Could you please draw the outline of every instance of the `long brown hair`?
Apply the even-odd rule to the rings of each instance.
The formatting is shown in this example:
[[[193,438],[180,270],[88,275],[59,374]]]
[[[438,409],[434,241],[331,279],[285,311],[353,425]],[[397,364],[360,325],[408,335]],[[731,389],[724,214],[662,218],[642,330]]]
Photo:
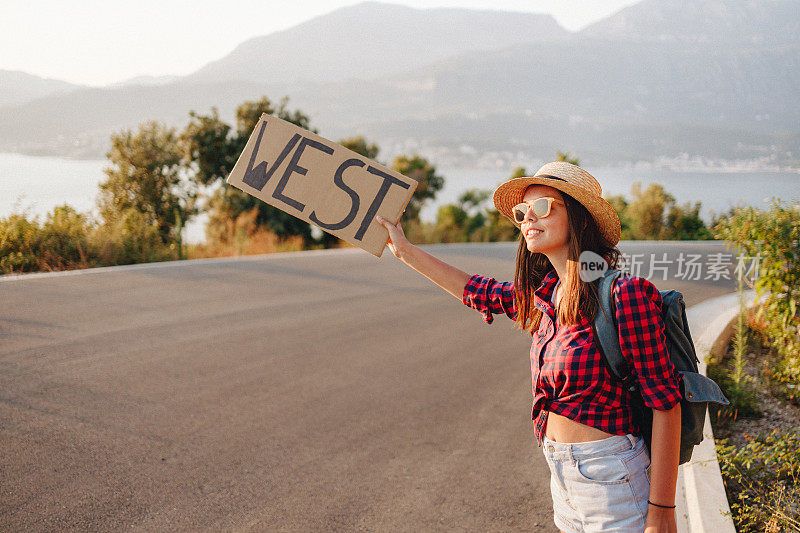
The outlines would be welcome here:
[[[582,204],[566,193],[559,191],[564,201],[568,217],[567,260],[565,278],[560,280],[563,293],[556,310],[557,317],[559,324],[574,324],[578,322],[580,313],[590,321],[594,320],[600,306],[595,284],[580,279],[579,255],[584,251],[591,251],[603,257],[611,268],[616,268],[619,262],[620,252],[615,246],[611,246],[602,236],[594,219]],[[538,329],[542,312],[532,304],[533,293],[541,284],[545,276],[553,267],[547,257],[541,253],[532,253],[528,251],[525,237],[521,233],[517,255],[515,281],[517,308],[516,327],[532,334]]]

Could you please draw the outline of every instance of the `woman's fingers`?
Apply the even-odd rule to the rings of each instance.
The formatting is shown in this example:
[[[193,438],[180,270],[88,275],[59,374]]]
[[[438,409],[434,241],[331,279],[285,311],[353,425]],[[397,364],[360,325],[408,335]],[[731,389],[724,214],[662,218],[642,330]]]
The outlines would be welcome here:
[[[384,226],[389,232],[391,238],[394,234],[399,238],[405,238],[404,233],[399,223],[393,224],[379,215],[376,215],[376,220]],[[393,239],[396,241],[397,239]]]
[[[396,226],[390,222],[379,215],[376,215],[376,220],[389,231],[390,239],[393,233],[397,233],[398,230]]]
[[[396,244],[404,238],[401,226],[393,224],[377,214],[375,218],[383,227],[385,227],[389,233],[389,240],[388,242],[390,249],[395,256],[399,258],[400,254]]]

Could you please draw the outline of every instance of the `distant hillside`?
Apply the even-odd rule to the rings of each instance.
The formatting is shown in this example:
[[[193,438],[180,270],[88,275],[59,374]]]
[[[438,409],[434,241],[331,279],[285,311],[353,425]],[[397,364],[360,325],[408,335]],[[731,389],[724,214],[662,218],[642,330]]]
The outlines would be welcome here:
[[[797,44],[800,33],[800,0],[644,0],[582,30],[581,34],[590,37],[635,41],[731,44],[737,46],[771,46],[789,44]]]
[[[42,153],[104,154],[109,133],[153,118],[182,126],[190,109],[206,112],[215,105],[227,121],[239,103],[266,95],[275,101],[289,94],[291,107],[307,112],[322,135],[335,139],[361,132],[383,146],[402,146],[409,139],[454,150],[465,144],[478,150],[511,149],[538,157],[550,155],[555,148],[571,149],[608,163],[688,153],[723,159],[758,159],[797,163],[800,152],[800,33],[792,31],[800,20],[799,0],[711,0],[690,5],[683,0],[646,0],[580,32],[535,41],[507,43],[501,48],[486,49],[491,39],[474,27],[476,48],[470,49],[450,32],[436,43],[396,37],[412,35],[403,17],[412,17],[421,28],[451,20],[460,33],[468,25],[459,21],[502,20],[509,24],[508,35],[521,39],[525,32],[510,24],[507,13],[460,10],[417,10],[385,4],[368,3],[346,8],[270,36],[249,41],[230,56],[182,79],[162,85],[80,90],[0,110],[0,149]],[[387,58],[402,55],[406,70],[393,70],[399,63],[374,57],[362,33],[367,19],[387,37],[374,45]],[[311,81],[292,81],[323,56],[331,62],[318,68]],[[540,39],[540,18],[532,15],[530,37]],[[258,67],[236,74],[240,60]],[[282,46],[292,48],[289,56],[278,58]],[[501,24],[485,23],[486,33]],[[375,63],[374,69],[364,69],[364,63]],[[247,49],[256,55],[246,61]]]
[[[113,88],[91,88],[37,100],[13,107],[0,108],[0,151],[15,151],[36,155],[56,154],[92,158],[103,157],[109,146],[109,135],[124,128],[133,128],[146,120],[158,120],[170,125],[181,126],[187,121],[190,109],[208,113],[211,106],[219,106],[226,114],[226,119],[231,121],[233,108],[244,100],[256,98],[264,94],[277,94],[266,86],[246,83],[189,84],[175,82],[162,85],[130,85]]]
[[[181,77],[169,75],[167,76],[159,76],[141,75],[123,81],[108,85],[107,87],[122,87],[128,85],[143,85],[147,86],[168,84],[177,80]]]
[[[800,130],[800,44],[772,48],[702,47],[660,42],[625,43],[577,36],[566,41],[521,45],[500,51],[466,54],[458,58],[445,60],[410,73],[371,85],[357,101],[359,106],[371,104],[393,110],[395,115],[418,117],[452,114],[484,114],[498,112],[520,112],[540,118],[561,117],[572,123],[636,123],[670,122],[691,125],[733,127],[757,130]]]
[[[20,104],[45,96],[62,93],[81,88],[82,86],[58,80],[44,78],[19,71],[0,70],[0,106]]]
[[[227,56],[204,67],[185,79],[193,83],[214,83],[224,80],[272,83],[306,81],[329,82],[353,78],[369,80],[415,68],[443,58],[455,56],[466,51],[499,49],[518,43],[555,39],[569,34],[550,15],[459,9],[431,9],[421,10],[398,5],[366,1],[310,20],[289,29],[245,41]]]

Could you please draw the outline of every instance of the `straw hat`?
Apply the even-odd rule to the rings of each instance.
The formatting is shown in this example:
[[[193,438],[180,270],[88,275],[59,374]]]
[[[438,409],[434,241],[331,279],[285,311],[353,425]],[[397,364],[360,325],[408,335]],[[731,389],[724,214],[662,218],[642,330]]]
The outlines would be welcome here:
[[[502,184],[494,191],[493,198],[494,204],[499,211],[517,225],[513,218],[512,210],[514,206],[522,202],[525,190],[528,186],[537,184],[550,186],[569,195],[586,207],[596,222],[601,233],[611,246],[617,245],[621,230],[619,217],[611,205],[602,198],[602,188],[596,179],[590,174],[578,166],[566,162],[558,161],[545,164],[539,169],[533,177],[523,177],[510,179]]]

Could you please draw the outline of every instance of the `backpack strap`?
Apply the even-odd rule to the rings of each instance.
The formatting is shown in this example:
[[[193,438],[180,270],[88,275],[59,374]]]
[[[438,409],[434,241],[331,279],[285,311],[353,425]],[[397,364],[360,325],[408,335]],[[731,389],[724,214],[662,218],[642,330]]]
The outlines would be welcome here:
[[[615,316],[613,290],[615,281],[621,274],[619,270],[609,269],[599,281],[598,286],[598,292],[600,304],[593,326],[594,335],[597,342],[597,346],[612,375],[630,391],[638,390],[638,385],[635,378],[630,371],[629,366],[621,351],[619,340],[619,335]]]

